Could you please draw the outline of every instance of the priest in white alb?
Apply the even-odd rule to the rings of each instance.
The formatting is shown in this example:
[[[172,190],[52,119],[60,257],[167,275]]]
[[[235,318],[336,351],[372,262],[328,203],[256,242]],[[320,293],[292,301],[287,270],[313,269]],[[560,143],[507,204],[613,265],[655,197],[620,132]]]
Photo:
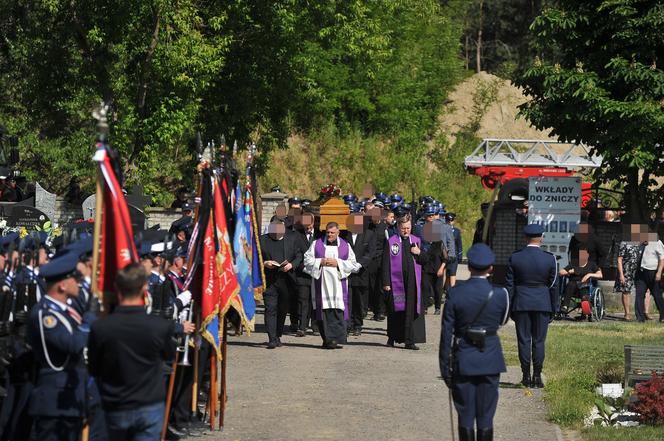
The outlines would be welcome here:
[[[357,263],[353,250],[347,242],[339,237],[339,225],[335,222],[331,222],[326,225],[326,233],[325,238],[321,238],[313,242],[304,256],[304,269],[312,278],[312,286],[313,308],[323,342],[323,347],[329,349],[340,348],[339,343],[345,343],[347,334],[348,306],[348,276],[361,270],[361,265]]]

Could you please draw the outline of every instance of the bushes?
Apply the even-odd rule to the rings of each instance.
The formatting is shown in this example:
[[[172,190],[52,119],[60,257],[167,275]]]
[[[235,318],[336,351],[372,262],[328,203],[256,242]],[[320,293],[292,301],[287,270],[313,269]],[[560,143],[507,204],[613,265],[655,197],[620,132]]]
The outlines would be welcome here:
[[[650,425],[659,425],[664,424],[664,375],[659,376],[654,372],[652,376],[648,381],[637,384],[635,388],[635,402],[629,406],[630,410],[639,414],[639,419],[642,423]]]

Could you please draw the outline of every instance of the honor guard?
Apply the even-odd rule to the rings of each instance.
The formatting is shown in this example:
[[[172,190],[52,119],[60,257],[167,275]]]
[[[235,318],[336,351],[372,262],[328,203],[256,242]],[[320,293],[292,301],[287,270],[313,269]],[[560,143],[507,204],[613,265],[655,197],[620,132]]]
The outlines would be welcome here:
[[[30,315],[28,333],[28,340],[32,346],[37,365],[36,382],[30,398],[29,411],[35,420],[34,429],[37,440],[44,441],[79,440],[86,411],[86,390],[88,379],[83,353],[88,339],[89,327],[94,319],[94,314],[87,312],[81,315],[67,303],[68,299],[77,297],[80,293],[79,282],[81,275],[77,268],[79,257],[74,253],[67,253],[42,266],[40,273],[46,283],[46,293],[32,309]]]
[[[505,372],[506,367],[499,338],[497,334],[499,327],[507,322],[509,310],[509,296],[506,289],[492,286],[487,279],[492,270],[495,258],[490,248],[484,244],[476,244],[467,252],[468,264],[471,278],[450,288],[443,312],[439,357],[441,376],[451,390],[458,415],[458,427],[460,441],[493,441],[493,418],[497,409],[499,380],[500,373]],[[475,438],[475,425],[477,429],[477,438]]]
[[[537,224],[529,224],[523,229],[527,239],[527,246],[520,250],[513,253],[509,260],[506,278],[506,287],[509,291],[512,305],[512,317],[516,325],[519,358],[522,372],[522,384],[527,387],[543,388],[541,376],[545,354],[545,341],[549,322],[552,315],[557,309],[557,262],[555,256],[541,249],[542,237],[544,230],[542,226]],[[533,375],[529,374],[532,361]]]

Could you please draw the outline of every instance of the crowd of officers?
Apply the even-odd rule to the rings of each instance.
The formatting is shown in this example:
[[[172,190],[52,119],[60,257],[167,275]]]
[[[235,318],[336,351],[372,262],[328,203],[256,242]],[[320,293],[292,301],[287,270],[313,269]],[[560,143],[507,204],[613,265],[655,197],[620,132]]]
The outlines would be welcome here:
[[[441,315],[441,302],[446,282],[448,287],[454,284],[458,264],[462,257],[463,248],[460,230],[454,226],[456,217],[455,213],[448,212],[443,204],[428,196],[421,197],[417,204],[408,204],[400,194],[377,193],[369,198],[359,199],[353,194],[344,195],[343,200],[348,205],[350,213],[340,237],[350,244],[361,270],[349,277],[348,307],[350,311],[347,326],[348,335],[360,336],[370,312],[372,320],[383,321],[386,317],[386,297],[383,287],[381,267],[384,247],[390,237],[398,234],[397,219],[408,213],[416,219],[413,234],[423,239],[422,251],[426,253],[431,243],[441,243],[445,258],[422,268],[422,291],[426,309],[433,306],[435,315]],[[260,241],[263,257],[267,288],[263,296],[265,304],[265,320],[268,337],[267,349],[273,349],[281,346],[280,338],[284,330],[286,319],[290,314],[289,331],[298,337],[304,337],[310,330],[315,336],[320,333],[313,316],[311,276],[304,271],[303,255],[310,247],[312,243],[323,235],[317,218],[310,209],[310,201],[296,197],[288,199],[288,207],[284,204],[277,209]],[[283,238],[283,245],[274,246],[275,241]]]
[[[116,291],[102,305],[91,291],[93,241],[91,224],[82,222],[65,226],[66,233],[52,240],[44,233],[34,233],[22,238],[15,232],[0,237],[0,441],[55,440],[80,440],[84,435],[90,440],[135,440],[161,439],[168,385],[173,383],[166,439],[201,436],[205,430],[203,422],[209,381],[210,347],[204,339],[199,342],[198,364],[194,364],[193,347],[184,344],[185,336],[194,331],[190,313],[191,293],[185,289],[187,242],[192,226],[191,205],[183,205],[183,217],[175,222],[170,230],[147,230],[135,238],[140,262],[131,264],[119,272],[115,281]],[[191,360],[185,365],[174,361]],[[195,377],[198,387],[193,390]]]

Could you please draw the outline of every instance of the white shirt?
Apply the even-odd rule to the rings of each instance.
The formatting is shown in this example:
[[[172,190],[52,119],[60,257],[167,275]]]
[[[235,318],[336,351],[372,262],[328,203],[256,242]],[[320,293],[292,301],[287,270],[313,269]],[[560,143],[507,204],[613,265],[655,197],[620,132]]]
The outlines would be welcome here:
[[[660,261],[664,260],[664,244],[660,240],[656,241],[650,241],[647,245],[644,250],[643,257],[641,263],[641,268],[652,271],[657,269]]]

